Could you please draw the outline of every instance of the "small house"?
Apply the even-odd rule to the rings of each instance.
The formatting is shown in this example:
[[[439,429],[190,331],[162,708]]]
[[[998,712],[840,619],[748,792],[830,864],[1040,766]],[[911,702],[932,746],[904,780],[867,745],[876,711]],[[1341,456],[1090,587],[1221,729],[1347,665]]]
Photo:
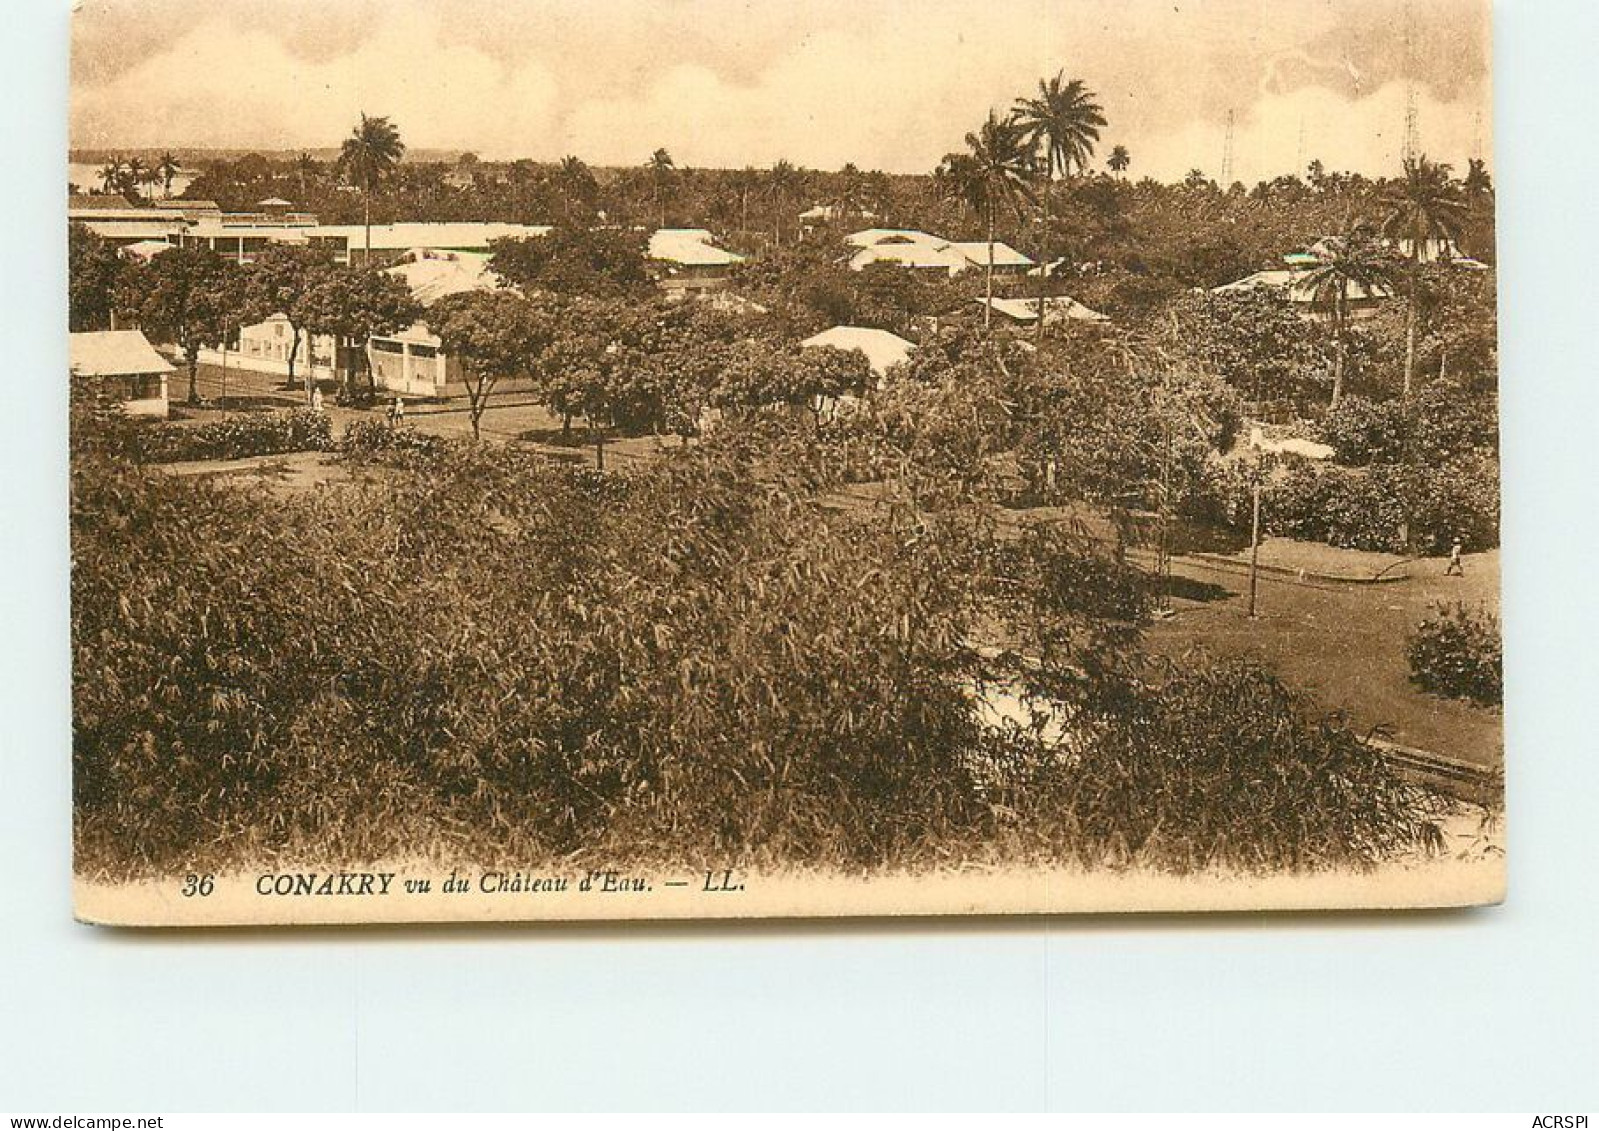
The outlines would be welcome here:
[[[119,404],[127,415],[166,418],[169,413],[168,379],[175,367],[155,349],[140,330],[78,331],[69,335],[69,368],[73,380],[87,382]]]

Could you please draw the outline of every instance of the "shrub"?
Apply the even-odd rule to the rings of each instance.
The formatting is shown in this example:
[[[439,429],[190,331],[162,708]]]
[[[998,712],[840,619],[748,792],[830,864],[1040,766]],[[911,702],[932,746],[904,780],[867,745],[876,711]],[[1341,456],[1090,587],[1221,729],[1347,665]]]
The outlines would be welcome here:
[[[1101,720],[1094,740],[1029,783],[1028,795],[1011,799],[1041,822],[1058,824],[1061,838],[1084,863],[1138,864],[1187,871],[1215,866],[1280,871],[1329,866],[1366,866],[1405,850],[1434,851],[1440,844],[1441,805],[1420,787],[1402,778],[1375,747],[1336,718],[1317,717],[1310,702],[1256,664],[1190,656],[1144,693]]]
[[[1351,395],[1328,413],[1322,425],[1322,437],[1334,448],[1339,463],[1354,466],[1408,462],[1418,465],[1436,465],[1478,453],[1497,453],[1497,400],[1491,396],[1476,395],[1449,384],[1436,383],[1419,390],[1408,409],[1401,400],[1375,401]]]
[[[348,423],[336,449],[340,456],[353,461],[361,462],[396,453],[413,453],[426,456],[437,453],[445,443],[442,438],[418,432],[403,425],[397,426],[385,420],[367,419],[354,419]]]
[[[163,463],[196,460],[226,460],[303,451],[323,451],[332,448],[331,424],[326,414],[306,407],[283,411],[239,415],[194,426],[172,423],[158,423],[128,431],[129,456],[140,462]]]
[[[1502,704],[1502,639],[1499,618],[1485,608],[1473,610],[1457,602],[1438,605],[1433,614],[1424,619],[1410,638],[1408,652],[1412,681],[1430,693],[1471,700],[1484,705]]]
[[[132,470],[84,451],[73,467],[74,792],[80,865],[129,873],[286,857],[366,861],[431,846],[458,859],[724,861],[754,866],[910,867],[992,855],[1001,836],[1027,857],[1179,868],[1356,862],[1426,837],[1425,799],[1392,783],[1359,738],[1319,722],[1272,680],[1205,669],[1149,684],[1135,645],[1146,594],[1136,577],[1063,528],[1001,541],[987,506],[912,507],[904,494],[856,511],[827,508],[804,490],[761,480],[735,455],[706,444],[641,470],[598,476],[496,446],[448,445],[391,474],[284,500],[254,489]],[[1047,755],[1037,734],[1011,735],[1010,755],[1030,743],[1038,756],[1005,763],[998,799],[973,780],[972,759],[1001,745],[974,711],[971,688],[1018,682],[1100,736],[1075,761]]]

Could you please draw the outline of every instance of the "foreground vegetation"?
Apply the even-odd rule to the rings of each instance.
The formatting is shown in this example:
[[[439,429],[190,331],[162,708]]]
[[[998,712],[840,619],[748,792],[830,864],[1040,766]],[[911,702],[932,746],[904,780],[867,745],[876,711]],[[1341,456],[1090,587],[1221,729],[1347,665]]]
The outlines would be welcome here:
[[[840,482],[806,422],[760,413],[646,470],[598,475],[486,445],[368,449],[380,463],[357,485],[285,499],[136,468],[107,451],[98,413],[78,414],[73,486],[76,812],[80,868],[126,874],[290,856],[359,861],[431,848],[459,859],[722,860],[757,866],[914,867],[990,858],[1161,867],[1303,868],[1363,864],[1435,842],[1438,802],[1394,773],[1371,746],[1257,669],[1191,659],[1178,670],[1147,661],[1138,645],[1147,597],[1139,576],[1069,527],[1007,537],[995,529],[985,454],[952,441],[933,415],[896,411],[854,434],[885,478],[881,498],[866,512],[826,506],[824,491]],[[997,696],[1023,706],[1003,725],[975,707]]]

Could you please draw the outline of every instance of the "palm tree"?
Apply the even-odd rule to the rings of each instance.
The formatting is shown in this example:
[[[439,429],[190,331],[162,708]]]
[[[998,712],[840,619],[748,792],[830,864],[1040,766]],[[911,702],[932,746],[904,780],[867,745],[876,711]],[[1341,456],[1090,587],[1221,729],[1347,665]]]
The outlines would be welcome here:
[[[170,151],[165,151],[161,156],[154,170],[164,187],[164,194],[166,198],[171,198],[173,182],[181,167],[176,158]]]
[[[300,194],[301,206],[305,208],[305,202],[308,198],[308,181],[320,172],[319,163],[307,152],[300,152],[294,163],[294,167],[298,181]]]
[[[668,150],[663,147],[657,149],[646,163],[646,167],[650,170],[652,179],[652,193],[658,216],[658,227],[662,228],[666,226],[664,206],[664,190],[668,184],[675,168],[675,164]]]
[[[362,111],[359,124],[343,143],[338,161],[339,171],[351,182],[362,188],[364,200],[365,262],[371,263],[371,203],[373,190],[379,182],[392,173],[404,154],[405,146],[396,127],[387,117],[369,116]]]
[[[1130,166],[1130,153],[1124,145],[1117,144],[1111,151],[1107,161],[1108,168],[1118,176],[1122,176]]]
[[[780,159],[774,163],[767,176],[767,191],[774,202],[774,244],[781,248],[782,223],[785,212],[790,205],[790,199],[799,182],[799,171],[788,159]]]
[[[1493,192],[1492,182],[1483,158],[1470,158],[1468,162],[1468,171],[1461,184],[1468,203],[1477,204],[1489,198]]]
[[[1046,277],[1049,263],[1050,207],[1052,183],[1058,174],[1070,174],[1075,163],[1079,171],[1084,170],[1098,140],[1100,129],[1107,124],[1100,106],[1081,80],[1075,79],[1063,83],[1063,71],[1047,81],[1039,80],[1039,94],[1035,98],[1017,100],[1011,119],[1020,129],[1023,142],[1031,150],[1042,171],[1043,239],[1040,258]],[[1041,276],[1039,286],[1037,332],[1042,335],[1045,309],[1045,278]]]
[[[739,198],[740,204],[740,232],[747,237],[749,230],[748,214],[750,195],[757,190],[761,179],[759,171],[750,165],[735,173],[732,178],[733,187]]]
[[[1336,408],[1342,399],[1348,356],[1348,325],[1350,292],[1354,288],[1372,298],[1390,293],[1394,274],[1394,255],[1365,224],[1357,224],[1342,235],[1328,238],[1320,245],[1317,264],[1308,271],[1299,284],[1310,293],[1313,306],[1332,311],[1337,342],[1330,408]]]
[[[134,195],[140,195],[140,187],[150,183],[151,170],[141,158],[136,156],[126,161],[123,166],[123,180],[125,191],[130,192]]]
[[[98,177],[104,191],[109,194],[118,190],[122,181],[123,171],[122,162],[118,159],[112,159],[104,164],[98,171]]]
[[[1033,153],[1027,142],[1027,127],[1013,119],[1001,119],[992,110],[979,130],[966,135],[967,152],[947,155],[935,176],[946,194],[970,206],[986,219],[988,253],[985,286],[984,330],[991,329],[996,218],[999,204],[1031,196],[1030,185],[1033,169]]]
[[[1381,232],[1405,253],[1409,262],[1408,279],[1408,303],[1403,394],[1409,399],[1414,383],[1421,265],[1428,246],[1443,250],[1458,238],[1467,208],[1447,164],[1434,163],[1423,155],[1404,160],[1404,176],[1391,187],[1385,198],[1386,213]]]

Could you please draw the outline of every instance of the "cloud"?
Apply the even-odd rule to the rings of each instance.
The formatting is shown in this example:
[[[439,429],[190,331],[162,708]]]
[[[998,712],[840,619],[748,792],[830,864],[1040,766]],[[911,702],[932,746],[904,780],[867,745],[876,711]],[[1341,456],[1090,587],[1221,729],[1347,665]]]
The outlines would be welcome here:
[[[167,47],[109,80],[75,87],[72,110],[72,136],[75,146],[132,146],[182,145],[264,148],[338,144],[362,111],[391,117],[412,147],[453,146],[480,133],[487,117],[500,137],[533,143],[552,132],[556,119],[556,85],[553,76],[535,63],[509,68],[470,46],[441,44],[437,21],[430,18],[384,22],[356,47],[318,59],[299,53],[269,27],[241,29],[228,19],[208,19],[192,26]]]
[[[805,5],[723,0],[341,0],[231,0],[203,5],[196,0],[91,0],[74,27],[73,144],[84,147],[204,145],[265,148],[333,145],[362,110],[394,117],[412,147],[471,148],[486,156],[552,159],[570,152],[601,164],[635,164],[660,144],[689,165],[764,165],[782,157],[806,166],[926,171],[982,119],[1062,67],[1100,93],[1111,124],[1101,147],[1121,142],[1134,151],[1135,170],[1169,178],[1195,166],[1218,173],[1227,113],[1236,113],[1235,172],[1251,178],[1288,170],[1300,156],[1373,173],[1391,168],[1403,119],[1403,76],[1410,75],[1421,93],[1423,140],[1462,162],[1487,105],[1486,15],[1478,0],[1413,0],[1409,46],[1385,1],[1124,0],[1120,4],[1035,0],[983,5],[952,0],[809,0]]]

